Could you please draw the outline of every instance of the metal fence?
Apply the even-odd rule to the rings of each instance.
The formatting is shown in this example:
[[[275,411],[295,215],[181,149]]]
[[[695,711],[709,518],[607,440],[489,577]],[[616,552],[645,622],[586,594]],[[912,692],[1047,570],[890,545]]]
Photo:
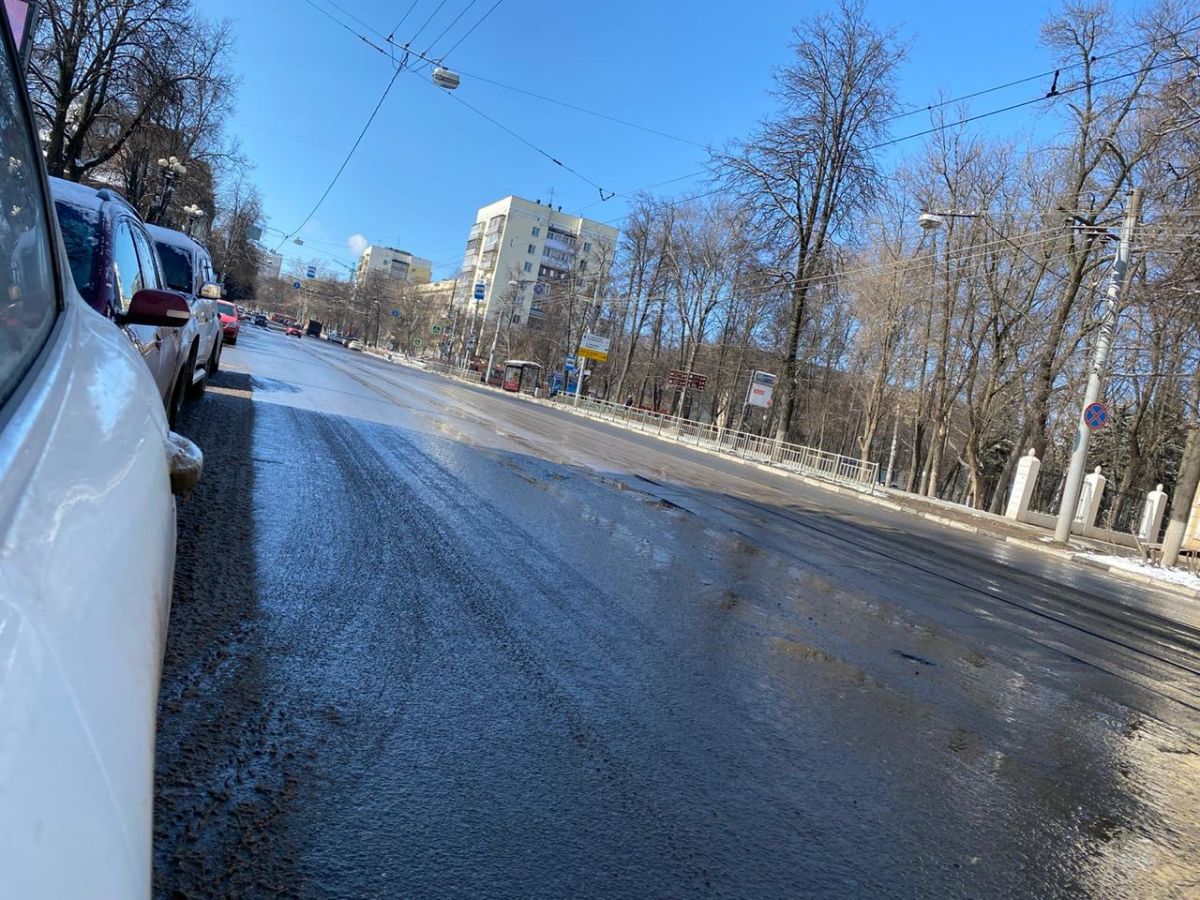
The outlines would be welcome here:
[[[717,452],[767,464],[798,473],[858,487],[873,487],[878,477],[878,464],[809,447],[774,440],[770,438],[702,423],[635,407],[600,400],[581,398],[577,410],[598,419],[624,424],[638,430]],[[564,405],[574,405],[574,397],[559,393],[554,400]]]

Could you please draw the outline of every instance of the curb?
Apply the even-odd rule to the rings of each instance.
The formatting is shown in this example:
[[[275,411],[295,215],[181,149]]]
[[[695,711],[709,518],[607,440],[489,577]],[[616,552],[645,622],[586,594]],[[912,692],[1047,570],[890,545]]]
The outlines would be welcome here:
[[[1096,561],[1085,554],[1073,554],[1071,557],[1073,561],[1090,568],[1096,569],[1130,582],[1147,586],[1191,600],[1200,600],[1200,590],[1189,588],[1137,573]]]

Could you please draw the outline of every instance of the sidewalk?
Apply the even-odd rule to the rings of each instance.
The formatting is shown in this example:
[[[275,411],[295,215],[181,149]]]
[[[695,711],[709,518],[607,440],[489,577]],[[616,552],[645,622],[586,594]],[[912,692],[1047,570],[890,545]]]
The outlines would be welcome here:
[[[626,430],[766,471],[787,478],[792,478],[834,493],[848,493],[866,502],[920,517],[946,527],[983,535],[1050,556],[1095,568],[1121,579],[1150,587],[1192,600],[1200,600],[1200,578],[1178,569],[1164,569],[1143,563],[1131,548],[1073,535],[1067,547],[1056,544],[1046,529],[947,501],[880,486],[855,487],[792,471],[783,467],[723,453],[666,435],[644,431],[621,421],[589,414],[589,410],[516,393],[507,393],[507,397],[520,399],[569,414],[601,421],[615,428]],[[431,368],[424,371],[464,383],[463,378]],[[500,390],[482,384],[476,375],[470,382],[482,390]],[[425,369],[409,361],[397,358],[394,363]]]

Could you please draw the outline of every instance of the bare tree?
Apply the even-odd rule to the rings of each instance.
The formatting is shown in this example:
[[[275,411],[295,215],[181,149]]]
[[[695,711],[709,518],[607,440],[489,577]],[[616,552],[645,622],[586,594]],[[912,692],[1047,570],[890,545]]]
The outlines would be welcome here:
[[[790,275],[791,308],[788,315],[776,433],[781,441],[788,435],[797,394],[797,364],[812,281],[822,273],[829,242],[845,235],[876,193],[880,176],[872,147],[883,136],[886,118],[895,106],[895,72],[903,54],[893,30],[878,30],[866,17],[863,0],[843,0],[835,13],[818,15],[795,33],[794,61],[774,74],[780,112],[760,125],[755,134],[716,158],[719,172],[751,215],[759,240],[773,248]]]

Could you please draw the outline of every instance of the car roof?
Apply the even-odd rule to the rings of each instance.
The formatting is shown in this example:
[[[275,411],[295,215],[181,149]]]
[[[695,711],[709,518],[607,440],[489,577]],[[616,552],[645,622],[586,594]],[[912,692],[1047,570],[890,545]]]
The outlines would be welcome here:
[[[207,255],[207,251],[198,241],[182,232],[147,223],[147,230],[156,243],[161,243],[186,250],[192,253],[199,251]]]
[[[98,189],[57,177],[50,177],[49,180],[54,200],[68,203],[75,206],[99,211],[106,202],[119,203],[140,220],[136,210],[122,195],[109,188]]]

